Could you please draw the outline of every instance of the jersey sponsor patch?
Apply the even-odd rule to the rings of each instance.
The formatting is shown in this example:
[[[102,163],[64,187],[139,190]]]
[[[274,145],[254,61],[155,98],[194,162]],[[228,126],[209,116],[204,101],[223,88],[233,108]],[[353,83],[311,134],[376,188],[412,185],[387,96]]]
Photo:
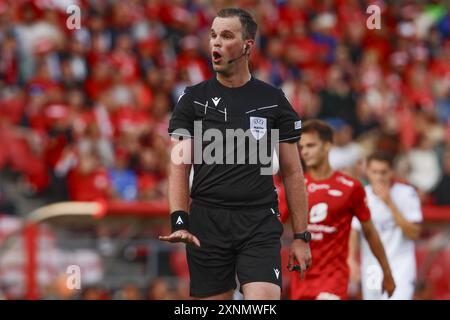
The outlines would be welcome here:
[[[324,202],[321,203],[318,203],[311,207],[309,215],[309,221],[312,225],[313,224],[321,222],[325,220],[328,214],[328,204]]]
[[[301,129],[301,122],[302,124],[301,120],[297,120],[299,121],[295,121],[294,124],[294,129],[297,130]]]
[[[258,117],[250,117],[250,130],[253,136],[256,140],[260,140],[265,134],[267,130],[267,120],[266,118]]]
[[[342,176],[339,176],[336,180],[345,185],[349,187],[353,187],[354,183],[350,180],[349,180]]]
[[[332,189],[328,191],[328,194],[335,197],[339,197],[343,195],[343,192],[339,190],[333,189]]]
[[[308,192],[313,193],[319,190],[329,189],[331,187],[327,184],[323,184],[310,183],[307,187]]]

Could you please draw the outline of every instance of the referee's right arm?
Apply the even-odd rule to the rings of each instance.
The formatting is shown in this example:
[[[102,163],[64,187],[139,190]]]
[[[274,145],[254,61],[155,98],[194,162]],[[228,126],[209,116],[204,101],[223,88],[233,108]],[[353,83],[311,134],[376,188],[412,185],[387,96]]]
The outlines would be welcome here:
[[[188,212],[189,204],[189,177],[190,171],[193,161],[193,147],[195,111],[189,87],[188,86],[179,98],[171,117],[168,130],[171,137],[171,145],[168,184],[168,197],[170,212],[179,211],[183,211]]]
[[[179,210],[189,212],[189,177],[192,164],[190,160],[186,158],[190,155],[184,151],[193,150],[193,139],[187,139],[179,140],[175,138],[171,138],[171,159],[169,167],[168,186],[168,199],[170,212],[178,211]],[[180,157],[180,159],[172,159],[173,156]],[[180,150],[184,154],[179,154]]]
[[[279,91],[280,97],[278,106],[278,116],[276,126],[279,130],[279,154],[280,170],[285,188],[287,204],[291,213],[293,230],[295,234],[302,233],[307,231],[308,221],[308,201],[304,178],[296,142],[300,139],[301,131],[301,121],[284,94],[282,90]],[[290,249],[288,270],[292,271],[296,269],[295,261],[299,263],[301,277],[303,278],[304,272],[310,268],[312,264],[312,259],[309,244],[309,240],[295,239],[291,244]]]
[[[159,236],[160,240],[172,242],[181,242],[190,243],[200,247],[200,241],[193,235],[189,231],[189,176],[193,160],[193,133],[194,113],[191,100],[188,93],[188,87],[180,97],[174,110],[169,126],[169,133],[171,136],[171,145],[170,160],[168,182],[168,199],[172,229],[172,233],[167,236]]]

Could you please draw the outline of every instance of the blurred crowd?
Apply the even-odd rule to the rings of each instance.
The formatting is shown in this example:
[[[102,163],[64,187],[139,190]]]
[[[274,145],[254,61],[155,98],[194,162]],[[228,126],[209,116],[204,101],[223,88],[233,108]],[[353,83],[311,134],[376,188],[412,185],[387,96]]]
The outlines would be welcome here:
[[[448,1],[283,0],[211,0],[0,0],[0,175],[19,182],[21,194],[45,201],[115,199],[126,201],[164,199],[166,195],[166,176],[169,140],[167,128],[171,110],[186,86],[195,84],[212,76],[208,46],[210,24],[219,8],[237,6],[250,10],[259,25],[257,44],[251,58],[251,69],[254,76],[282,88],[301,119],[320,118],[329,121],[336,131],[335,142],[330,158],[333,167],[361,178],[366,155],[379,148],[396,155],[397,176],[418,189],[424,203],[450,205],[450,59],[450,26]],[[188,297],[186,282],[180,281],[174,286],[164,278],[157,278],[146,290],[131,282],[115,292],[93,284],[74,294],[65,285],[65,277],[53,281],[45,296],[59,299],[176,299]],[[0,213],[10,214],[17,211],[4,183],[0,180]],[[80,29],[68,28],[66,10],[73,3],[81,8]],[[379,5],[381,28],[370,30],[366,24],[369,14],[365,11],[370,4]],[[9,227],[4,222],[0,226],[0,241],[4,229]]]
[[[270,1],[142,0],[117,1],[65,0],[0,0],[0,160],[0,170],[9,170],[21,176],[24,192],[43,197],[49,201],[106,199],[151,200],[164,198],[168,152],[167,124],[171,110],[185,86],[195,84],[212,76],[208,46],[210,24],[219,8],[235,5],[248,9],[255,17],[259,26],[258,45],[251,58],[252,73],[257,77],[283,89],[301,119],[320,118],[330,121],[336,129],[336,145],[331,156],[333,166],[358,176],[363,157],[374,149],[383,149],[397,155],[399,176],[419,189],[424,200],[441,204],[450,204],[448,189],[450,181],[450,34],[448,1],[274,0]],[[77,4],[81,10],[80,29],[68,29],[66,8],[71,4]],[[379,5],[381,29],[368,29],[366,7],[371,4]]]
[[[158,277],[153,280],[148,287],[144,288],[135,283],[129,283],[125,284],[119,288],[114,289],[110,289],[100,284],[84,286],[78,290],[76,289],[69,289],[66,282],[68,278],[64,275],[60,275],[40,294],[40,299],[45,300],[190,300],[188,281],[178,281],[175,283],[163,277]],[[20,299],[22,296],[13,296],[0,290],[0,300],[9,300]]]
[[[67,288],[65,276],[60,276],[51,285],[45,297],[46,299],[57,300],[190,300],[188,281],[178,281],[174,284],[166,278],[162,277],[155,278],[148,287],[144,288],[135,283],[128,283],[117,289],[113,290],[107,288],[101,285],[94,285],[86,286],[79,290],[72,290]]]

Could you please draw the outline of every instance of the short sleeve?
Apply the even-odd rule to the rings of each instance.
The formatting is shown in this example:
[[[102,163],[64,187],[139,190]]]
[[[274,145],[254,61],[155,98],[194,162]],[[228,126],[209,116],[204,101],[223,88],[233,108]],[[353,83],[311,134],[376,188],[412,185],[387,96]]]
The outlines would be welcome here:
[[[301,121],[297,113],[295,112],[282,90],[280,90],[280,96],[278,112],[279,111],[278,117],[276,123],[276,127],[279,131],[279,142],[295,142],[299,141],[301,134]]]
[[[176,105],[174,109],[170,120],[168,129],[169,135],[175,138],[193,138],[194,134],[194,130],[195,110],[194,110],[192,97],[188,87],[187,87],[183,93],[180,96]]]
[[[351,199],[352,201],[352,210],[353,214],[360,222],[364,222],[369,220],[371,218],[370,211],[367,204],[367,199],[366,194],[364,188],[360,182],[355,180],[355,184]]]
[[[422,222],[423,218],[420,199],[416,191],[413,187],[408,186],[405,191],[404,206],[405,209],[401,211],[405,218],[409,221],[414,223],[418,223]]]
[[[360,232],[362,229],[361,223],[359,221],[356,217],[353,217],[352,220],[351,224],[351,228],[356,231]]]

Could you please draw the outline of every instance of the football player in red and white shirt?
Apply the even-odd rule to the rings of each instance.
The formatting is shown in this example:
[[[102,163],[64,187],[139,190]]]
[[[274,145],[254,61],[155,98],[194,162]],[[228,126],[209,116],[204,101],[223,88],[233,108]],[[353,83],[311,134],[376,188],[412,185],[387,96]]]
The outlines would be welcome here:
[[[302,137],[299,143],[302,157],[307,169],[305,177],[308,194],[309,216],[308,230],[312,235],[310,245],[314,262],[310,270],[305,274],[303,279],[296,273],[292,273],[290,299],[346,299],[349,279],[349,268],[347,263],[349,240],[352,218],[357,217],[361,224],[366,238],[374,255],[380,263],[384,274],[383,289],[390,297],[395,289],[395,285],[383,246],[371,220],[364,189],[360,182],[338,171],[333,171],[328,160],[329,151],[332,145],[333,132],[330,126],[323,121],[315,120],[309,120],[302,127]]]

